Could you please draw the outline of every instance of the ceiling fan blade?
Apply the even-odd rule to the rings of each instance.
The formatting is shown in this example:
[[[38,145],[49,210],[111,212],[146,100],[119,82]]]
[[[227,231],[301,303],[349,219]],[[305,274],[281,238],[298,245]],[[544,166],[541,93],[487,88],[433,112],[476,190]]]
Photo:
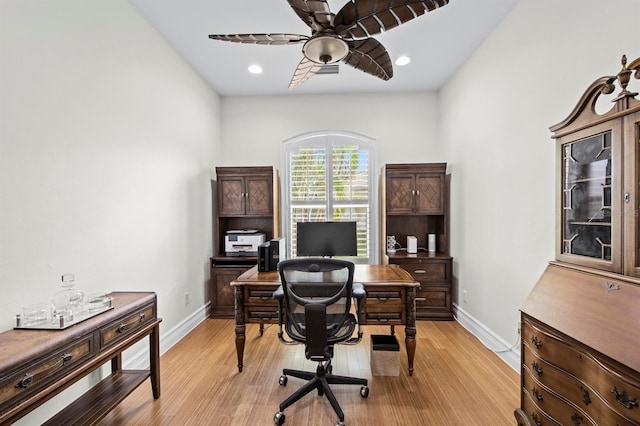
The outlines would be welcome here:
[[[394,28],[427,12],[448,4],[450,0],[385,0],[359,0],[357,1],[349,1],[336,15],[334,21],[335,33],[346,38],[355,39],[362,39]]]
[[[333,17],[326,0],[287,0],[289,4],[300,18],[312,29],[313,33],[329,28],[332,22]]]
[[[353,67],[386,81],[393,77],[393,69],[390,57],[383,45],[373,38],[369,38],[364,40],[356,40],[348,42],[349,48],[349,52],[343,61]]]
[[[293,89],[303,83],[318,72],[323,66],[310,60],[305,57],[303,57],[296,70],[289,85],[289,89]]]
[[[241,43],[265,45],[279,45],[296,44],[306,42],[310,37],[304,35],[292,34],[228,34],[226,35],[209,35],[210,39]]]

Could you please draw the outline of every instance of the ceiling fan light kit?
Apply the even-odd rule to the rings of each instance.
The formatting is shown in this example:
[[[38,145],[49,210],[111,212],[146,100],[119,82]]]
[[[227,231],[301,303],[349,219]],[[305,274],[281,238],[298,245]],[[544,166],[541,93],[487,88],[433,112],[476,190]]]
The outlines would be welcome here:
[[[210,39],[242,43],[272,45],[283,45],[303,43],[303,57],[293,75],[289,88],[296,87],[320,71],[324,65],[342,61],[355,68],[386,81],[393,77],[393,67],[389,56],[383,45],[371,36],[387,31],[428,12],[448,4],[450,0],[349,0],[336,15],[332,13],[326,0],[286,0],[292,9],[312,30],[311,36],[295,34],[253,34],[209,35]]]
[[[341,61],[349,52],[349,48],[346,42],[340,38],[334,35],[326,35],[312,38],[305,42],[303,49],[303,54],[310,60],[319,64],[329,64]]]

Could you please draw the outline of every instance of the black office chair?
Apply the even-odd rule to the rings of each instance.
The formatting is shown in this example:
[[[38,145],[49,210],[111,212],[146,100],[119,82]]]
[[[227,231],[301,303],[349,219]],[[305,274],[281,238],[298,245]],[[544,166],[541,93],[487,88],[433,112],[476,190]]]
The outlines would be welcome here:
[[[328,258],[299,258],[280,261],[278,267],[282,285],[273,294],[279,305],[279,323],[278,336],[281,341],[287,344],[305,343],[305,358],[319,363],[315,372],[284,369],[279,381],[282,386],[287,385],[287,375],[309,381],[279,405],[280,409],[274,416],[274,424],[281,425],[286,421],[283,410],[317,388],[319,397],[325,394],[339,418],[336,426],[344,426],[344,414],[328,384],[346,384],[361,385],[360,396],[367,398],[369,391],[367,379],[333,375],[331,362],[334,345],[338,343],[355,344],[362,339],[361,319],[362,301],[365,295],[364,287],[358,283],[353,283],[354,263],[346,261]],[[358,319],[350,312],[352,297],[356,299]],[[287,340],[283,334],[283,323],[287,334],[291,340]],[[353,336],[357,323],[359,332]]]

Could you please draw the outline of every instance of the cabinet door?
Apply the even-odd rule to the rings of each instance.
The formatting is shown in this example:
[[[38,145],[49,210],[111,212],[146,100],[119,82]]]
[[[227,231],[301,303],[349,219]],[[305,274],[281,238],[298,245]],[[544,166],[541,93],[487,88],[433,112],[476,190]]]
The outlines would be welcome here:
[[[411,174],[388,174],[386,180],[386,186],[387,214],[410,214],[414,213],[415,175]]]
[[[624,264],[625,269],[624,273],[631,276],[640,277],[640,157],[640,111],[624,118],[625,160],[625,179],[623,200],[625,250],[624,248],[625,259]]]
[[[246,201],[246,215],[263,216],[267,216],[272,214],[272,182],[270,176],[246,176],[246,190],[247,194]]]
[[[445,184],[443,175],[425,174],[418,174],[415,179],[416,185],[416,193],[415,197],[416,201],[416,213],[423,214],[443,214],[445,206],[444,193]]]
[[[225,177],[218,180],[218,193],[219,215],[245,215],[245,185],[243,177]]]
[[[623,176],[622,171],[622,138],[620,121],[612,121],[572,134],[570,140],[564,141],[560,146],[560,161],[558,174],[560,181],[560,224],[559,259],[569,262],[615,272],[622,272],[622,211],[621,188]]]

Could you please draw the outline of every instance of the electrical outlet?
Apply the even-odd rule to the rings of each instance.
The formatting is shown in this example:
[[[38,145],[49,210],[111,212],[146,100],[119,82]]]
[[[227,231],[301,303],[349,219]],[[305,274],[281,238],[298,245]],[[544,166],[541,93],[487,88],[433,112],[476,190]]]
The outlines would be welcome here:
[[[185,293],[185,306],[189,305],[190,301],[190,295],[189,293]]]
[[[466,303],[467,303],[467,291],[465,290],[463,290],[463,302]]]
[[[75,275],[72,273],[65,273],[67,274],[62,274],[61,279],[62,282],[65,283],[73,282],[75,279]]]
[[[518,325],[518,329],[517,331],[519,336],[521,333],[521,323],[519,320]]]

